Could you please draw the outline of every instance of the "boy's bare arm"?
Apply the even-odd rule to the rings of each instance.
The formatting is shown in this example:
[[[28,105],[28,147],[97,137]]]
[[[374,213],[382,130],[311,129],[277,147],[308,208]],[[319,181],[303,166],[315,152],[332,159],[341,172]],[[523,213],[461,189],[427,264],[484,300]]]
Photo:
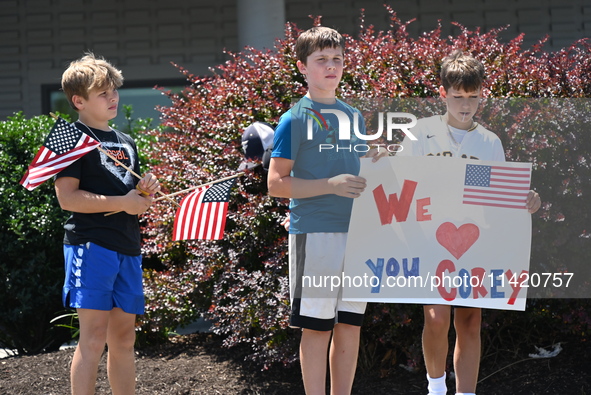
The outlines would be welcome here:
[[[141,196],[141,192],[135,189],[122,196],[106,196],[79,189],[79,179],[71,177],[60,177],[55,182],[55,189],[58,200],[62,209],[69,211],[81,213],[95,213],[117,211],[124,211],[132,215],[141,214],[150,207],[152,200],[150,196],[145,197]]]
[[[290,175],[293,165],[293,161],[285,158],[271,158],[268,176],[268,184],[269,194],[276,197],[293,198],[306,198],[328,194],[334,194],[345,197],[354,198],[359,197],[366,187],[365,179],[361,177],[349,174],[342,174],[331,178],[327,178],[311,180],[296,178]]]

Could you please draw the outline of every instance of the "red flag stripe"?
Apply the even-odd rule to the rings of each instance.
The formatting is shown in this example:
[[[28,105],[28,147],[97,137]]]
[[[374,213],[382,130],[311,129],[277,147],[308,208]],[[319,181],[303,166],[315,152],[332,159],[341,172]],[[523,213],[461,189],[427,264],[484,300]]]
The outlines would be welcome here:
[[[485,202],[481,202],[463,201],[463,204],[477,205],[484,206],[498,207],[507,208],[516,208],[523,209],[527,208],[525,204],[516,205],[506,204],[498,204]]]
[[[511,202],[524,203],[525,205],[526,199],[525,197],[519,199],[503,198],[495,196],[472,195],[469,194],[464,194],[463,198],[466,199],[474,199],[493,200],[507,202]]]

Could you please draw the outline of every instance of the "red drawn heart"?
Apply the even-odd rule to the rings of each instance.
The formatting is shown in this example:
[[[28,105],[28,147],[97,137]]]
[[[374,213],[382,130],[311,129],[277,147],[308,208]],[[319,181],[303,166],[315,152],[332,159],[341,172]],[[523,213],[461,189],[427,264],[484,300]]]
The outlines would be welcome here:
[[[436,234],[437,241],[444,247],[457,259],[458,259],[476,242],[479,237],[479,227],[470,223],[462,225],[458,228],[452,222],[445,222],[438,227]]]

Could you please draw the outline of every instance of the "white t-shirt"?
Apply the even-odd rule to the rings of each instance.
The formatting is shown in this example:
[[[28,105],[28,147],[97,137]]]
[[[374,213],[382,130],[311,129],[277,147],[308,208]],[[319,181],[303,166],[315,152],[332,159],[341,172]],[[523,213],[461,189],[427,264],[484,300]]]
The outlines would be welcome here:
[[[414,141],[405,136],[402,144],[403,149],[397,153],[397,155],[408,156],[447,156],[492,161],[505,161],[505,156],[501,141],[496,134],[479,125],[474,129],[467,132],[460,140],[452,138],[452,134],[442,116],[438,115],[418,120],[417,125],[409,130],[418,139]]]

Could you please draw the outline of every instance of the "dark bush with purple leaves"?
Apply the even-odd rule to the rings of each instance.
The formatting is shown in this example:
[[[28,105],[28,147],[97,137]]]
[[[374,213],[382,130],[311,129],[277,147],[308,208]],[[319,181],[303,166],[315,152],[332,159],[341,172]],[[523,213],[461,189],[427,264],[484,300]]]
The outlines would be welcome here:
[[[438,97],[438,73],[442,58],[457,48],[471,53],[485,64],[487,72],[486,92],[498,102],[483,111],[481,121],[501,137],[509,160],[534,162],[533,185],[543,198],[543,208],[533,216],[532,272],[575,272],[571,293],[562,295],[558,290],[529,301],[527,312],[484,311],[484,349],[509,346],[529,353],[535,345],[569,336],[586,337],[590,322],[588,301],[571,297],[588,293],[589,270],[583,267],[591,253],[589,205],[591,190],[589,115],[591,88],[591,44],[583,39],[562,50],[550,53],[543,51],[543,41],[531,48],[522,48],[522,35],[504,43],[497,37],[500,29],[485,33],[464,29],[455,37],[442,38],[440,28],[412,39],[394,11],[389,8],[392,30],[379,32],[363,24],[358,37],[347,37],[346,69],[338,94],[343,98]],[[240,177],[231,194],[224,240],[216,241],[193,241],[173,242],[171,236],[176,208],[167,201],[160,201],[144,219],[146,265],[147,314],[141,319],[139,332],[142,342],[165,338],[169,331],[202,315],[212,323],[214,332],[225,336],[225,346],[250,345],[250,358],[264,367],[291,363],[297,358],[298,331],[288,328],[287,233],[280,224],[287,211],[287,200],[268,197],[265,172],[257,168]],[[230,60],[215,69],[213,76],[199,77],[180,67],[189,84],[179,95],[168,92],[173,105],[161,109],[163,131],[153,132],[158,141],[151,146],[153,170],[168,191],[173,192],[235,174],[242,158],[240,136],[245,127],[257,120],[274,124],[306,90],[304,80],[297,70],[293,54],[294,42],[300,31],[295,25],[287,25],[285,39],[277,42],[275,51],[248,50],[230,55]],[[421,367],[420,335],[422,328],[421,306],[389,304],[370,304],[366,315],[360,359],[360,368],[396,366],[401,363],[411,368]]]

